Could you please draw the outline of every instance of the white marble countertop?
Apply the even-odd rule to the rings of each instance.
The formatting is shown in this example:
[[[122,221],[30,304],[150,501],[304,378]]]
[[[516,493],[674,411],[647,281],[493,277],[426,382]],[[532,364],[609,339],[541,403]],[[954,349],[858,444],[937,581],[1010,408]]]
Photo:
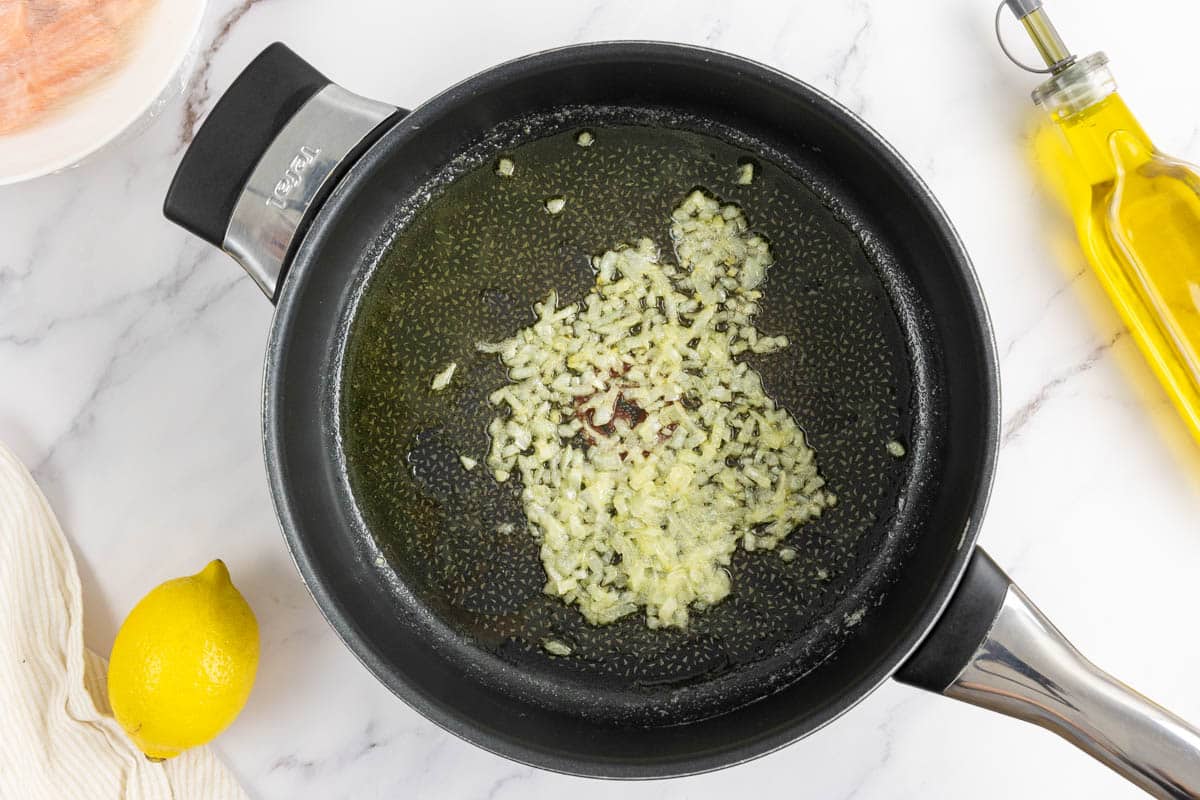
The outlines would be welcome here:
[[[470,73],[519,54],[587,39],[656,38],[706,44],[767,62],[814,84],[858,112],[895,144],[940,197],[974,258],[989,302],[1002,362],[1004,438],[995,490],[981,540],[1057,624],[1095,661],[1185,717],[1200,721],[1200,637],[1194,636],[1195,578],[1200,565],[1200,449],[1191,443],[1078,254],[1066,223],[1040,195],[1026,157],[1029,77],[1004,62],[991,37],[992,3],[981,0],[748,0],[628,0],[396,3],[379,0],[212,0],[192,84],[145,128],[69,171],[0,191],[0,436],[32,467],[74,544],[84,579],[87,643],[106,654],[120,619],[150,586],[222,556],[259,616],[263,640],[261,672],[248,708],[215,745],[255,797],[599,798],[615,794],[615,785],[542,773],[481,752],[432,726],[383,689],[336,639],[298,579],[279,535],[266,488],[259,429],[261,365],[272,308],[232,261],[164,221],[159,208],[184,142],[236,72],[267,43],[282,39],[335,80],[359,93],[410,107]],[[1020,723],[890,683],[842,720],[800,743],[748,765],[697,778],[619,787],[624,798],[711,798],[771,793],[813,798],[1038,797],[1132,798],[1136,791],[1055,737]],[[1107,48],[1126,97],[1165,151],[1200,162],[1194,41],[1200,6],[1183,0],[1143,0],[1135,17],[1117,0],[1056,0],[1051,7],[1061,28],[1080,50]]]

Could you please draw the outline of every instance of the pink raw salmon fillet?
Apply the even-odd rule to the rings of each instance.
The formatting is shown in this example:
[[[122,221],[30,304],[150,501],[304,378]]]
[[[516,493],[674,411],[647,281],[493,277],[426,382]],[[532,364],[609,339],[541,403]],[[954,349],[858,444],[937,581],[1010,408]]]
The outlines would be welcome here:
[[[83,90],[114,69],[128,44],[128,29],[152,0],[0,0],[0,135],[27,127],[60,103]]]
[[[137,17],[148,4],[148,0],[106,0],[98,3],[98,12],[103,19],[115,28],[119,29]]]
[[[75,92],[110,66],[119,54],[116,31],[89,10],[72,10],[62,14],[54,21],[41,28],[33,42],[27,77],[34,93],[54,103]]]
[[[20,0],[0,0],[0,66],[4,66],[26,47],[29,42],[29,27],[28,10],[26,4]]]
[[[40,114],[42,110],[30,89],[24,73],[19,64],[21,54],[27,53],[30,39],[28,9],[23,0],[0,0],[0,134],[23,127]]]

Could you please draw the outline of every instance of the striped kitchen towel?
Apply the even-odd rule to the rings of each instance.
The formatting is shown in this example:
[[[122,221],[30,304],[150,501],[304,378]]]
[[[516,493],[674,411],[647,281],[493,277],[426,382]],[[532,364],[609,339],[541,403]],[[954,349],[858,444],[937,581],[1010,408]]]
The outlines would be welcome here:
[[[166,762],[154,763],[145,758],[114,720],[106,697],[106,661],[83,647],[80,582],[71,550],[44,496],[20,461],[0,443],[0,798],[31,800],[191,800],[241,800],[247,796],[229,772],[207,748],[196,748]]]

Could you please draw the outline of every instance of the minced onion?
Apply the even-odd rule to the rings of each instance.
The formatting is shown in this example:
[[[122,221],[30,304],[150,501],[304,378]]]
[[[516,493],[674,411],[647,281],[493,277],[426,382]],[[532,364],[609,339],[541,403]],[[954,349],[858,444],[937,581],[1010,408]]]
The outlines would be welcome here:
[[[572,648],[567,644],[559,640],[553,639],[547,639],[542,642],[543,648],[548,652],[554,655],[561,656],[567,656],[571,654]]]
[[[431,380],[431,391],[440,391],[448,386],[457,367],[457,362],[451,362]]]
[[[491,404],[509,409],[491,421],[487,465],[498,482],[520,475],[523,506],[530,530],[540,541],[547,592],[575,605],[593,624],[606,624],[644,607],[648,626],[686,628],[690,610],[703,610],[729,595],[732,583],[727,568],[739,542],[747,550],[772,550],[797,527],[834,504],[798,425],[765,393],[758,373],[734,357],[743,353],[770,354],[788,345],[785,337],[764,335],[752,324],[763,294],[758,289],[772,260],[766,241],[750,232],[741,211],[695,191],[673,213],[672,235],[678,266],[665,259],[649,238],[594,258],[595,286],[580,303],[560,307],[555,292],[535,306],[537,321],[503,342],[478,344],[480,351],[497,353],[509,371],[510,382],[490,395]]]

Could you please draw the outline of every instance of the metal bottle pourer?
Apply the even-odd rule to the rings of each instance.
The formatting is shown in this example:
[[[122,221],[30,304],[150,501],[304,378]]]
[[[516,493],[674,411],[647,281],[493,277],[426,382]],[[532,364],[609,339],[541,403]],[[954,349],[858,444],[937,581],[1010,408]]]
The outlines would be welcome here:
[[[997,39],[1004,54],[1017,66],[1031,73],[1046,74],[1058,74],[1075,63],[1076,57],[1069,51],[1055,27],[1045,12],[1041,0],[1003,0],[996,11],[995,26]],[[1007,47],[1000,30],[1000,18],[1005,7],[1009,8],[1021,23],[1034,43],[1047,67],[1041,68],[1030,67],[1017,58]]]
[[[1034,102],[1056,116],[1066,116],[1077,112],[1105,98],[1116,90],[1116,83],[1107,67],[1108,59],[1101,51],[1079,59],[1068,49],[1044,10],[1042,0],[1003,0],[997,8],[995,19],[995,31],[1000,46],[1007,58],[1023,70],[1051,76],[1032,92]],[[1046,66],[1037,68],[1027,65],[1011,52],[1005,43],[1000,28],[1001,15],[1006,7],[1016,16],[1033,42]]]

